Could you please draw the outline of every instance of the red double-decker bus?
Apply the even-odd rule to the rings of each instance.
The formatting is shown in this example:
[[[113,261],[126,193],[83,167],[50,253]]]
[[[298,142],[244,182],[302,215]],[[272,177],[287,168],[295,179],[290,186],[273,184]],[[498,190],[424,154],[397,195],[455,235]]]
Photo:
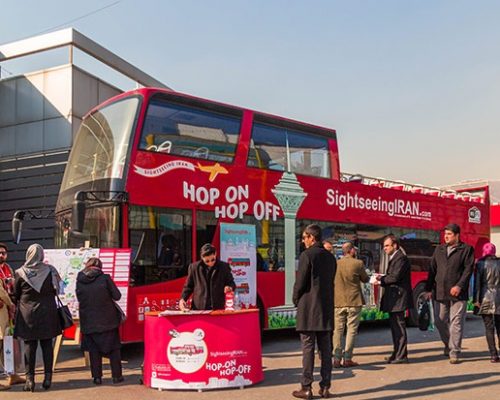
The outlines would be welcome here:
[[[296,224],[297,256],[300,250],[300,233],[306,225],[317,222],[323,229],[324,235],[340,245],[344,240],[354,241],[368,270],[379,271],[383,266],[380,239],[389,232],[404,238],[403,246],[412,260],[414,295],[420,296],[434,246],[440,241],[440,229],[451,221],[462,226],[462,239],[478,248],[489,239],[489,210],[487,193],[463,194],[340,173],[336,131],[329,129],[165,90],[143,88],[114,97],[91,111],[83,120],[72,150],[62,184],[56,212],[56,246],[60,248],[82,247],[85,243],[97,248],[132,248],[128,297],[128,318],[122,328],[122,341],[140,341],[143,337],[142,313],[146,310],[161,309],[179,296],[189,264],[197,259],[200,247],[207,242],[218,244],[218,227],[221,222],[236,222],[255,225],[257,238],[257,295],[263,326],[268,327],[267,309],[284,304],[284,223],[283,212],[272,190],[286,171],[294,173],[306,196],[297,214]]]

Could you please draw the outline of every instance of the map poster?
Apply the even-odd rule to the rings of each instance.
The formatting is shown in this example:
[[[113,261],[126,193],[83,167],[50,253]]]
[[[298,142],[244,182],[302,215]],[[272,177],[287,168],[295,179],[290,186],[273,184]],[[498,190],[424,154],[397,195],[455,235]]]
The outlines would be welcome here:
[[[60,275],[64,284],[64,294],[59,296],[64,304],[68,305],[73,317],[78,319],[78,302],[76,296],[76,279],[79,272],[84,269],[85,262],[92,257],[96,257],[100,258],[103,264],[103,272],[110,275],[120,291],[122,295],[119,304],[126,315],[127,313],[127,303],[129,276],[130,257],[131,253],[130,249],[104,249],[84,248],[78,249],[44,249],[45,262],[52,265],[56,268]]]

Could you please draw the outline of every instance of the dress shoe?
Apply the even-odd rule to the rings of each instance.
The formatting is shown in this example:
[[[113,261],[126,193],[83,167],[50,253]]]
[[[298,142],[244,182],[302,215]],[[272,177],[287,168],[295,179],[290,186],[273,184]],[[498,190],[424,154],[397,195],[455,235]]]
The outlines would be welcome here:
[[[344,360],[343,365],[344,368],[348,368],[360,366],[358,365],[360,364],[351,360]]]
[[[321,387],[319,390],[319,396],[322,398],[330,398],[331,396],[331,392],[330,394],[329,388],[325,388]]]
[[[445,346],[447,347],[444,347],[443,351],[443,355],[447,357],[449,357],[450,351],[449,347]]]
[[[389,362],[388,360],[388,363],[393,364],[405,364],[409,363],[409,362],[408,358],[402,358],[400,359],[394,359],[391,361]]]
[[[13,374],[9,376],[8,381],[8,385],[12,386],[13,385],[20,384],[24,384],[26,381],[26,379],[22,377],[17,374]]]
[[[102,383],[102,378],[100,377],[95,377],[97,378],[93,378],[93,383],[96,385],[101,385]]]
[[[342,365],[340,360],[334,359],[333,362],[333,368],[342,368]]]
[[[302,388],[301,390],[297,390],[292,392],[292,395],[297,398],[305,399],[310,400],[312,399],[312,392],[311,388]]]
[[[454,356],[455,357],[450,357],[450,361],[449,359],[450,364],[458,364],[460,363],[460,359],[458,357]]]
[[[11,389],[11,386],[10,385],[6,385],[0,384],[0,391],[3,391]]]
[[[491,363],[496,363],[500,362],[500,358],[497,354],[496,356],[492,356],[490,360]]]
[[[122,382],[124,381],[124,377],[122,376],[118,377],[113,377],[112,380],[113,384],[117,384]]]
[[[46,390],[47,390],[51,387],[52,377],[52,373],[45,373],[43,382],[42,383],[42,387]]]
[[[384,361],[385,361],[389,364],[396,359],[395,358],[392,354],[391,356],[388,356],[384,357]]]

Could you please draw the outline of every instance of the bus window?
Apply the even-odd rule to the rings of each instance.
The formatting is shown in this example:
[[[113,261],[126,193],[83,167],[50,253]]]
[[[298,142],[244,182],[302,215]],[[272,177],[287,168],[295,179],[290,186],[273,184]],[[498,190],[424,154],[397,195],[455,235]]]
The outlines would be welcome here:
[[[229,163],[233,161],[239,136],[240,124],[240,117],[166,101],[157,96],[151,100],[147,110],[140,143],[140,148],[144,150],[167,153],[182,156]]]
[[[70,227],[72,226],[70,221],[71,217],[69,213],[59,215],[56,218],[54,242],[57,248],[77,248],[84,247],[87,240],[90,247],[112,248],[116,247],[120,247],[120,210],[119,206],[93,206],[86,209],[86,221],[83,232],[77,236],[71,234]]]
[[[118,101],[102,108],[86,117],[82,122],[72,147],[68,164],[73,167],[67,168],[61,186],[61,192],[70,188],[89,182],[93,182],[107,178],[122,178],[131,134],[134,129],[139,102],[139,98],[134,97]]]
[[[196,225],[197,245],[196,254],[199,255],[202,246],[207,243],[215,243],[219,241],[214,237],[217,232],[218,219],[215,217],[213,212],[197,211],[196,218]],[[220,256],[220,254],[217,255]]]
[[[305,175],[309,175],[328,178],[330,175],[330,163],[327,138],[280,127],[261,123],[255,123],[252,130],[252,139],[250,145],[249,157],[247,163],[248,166],[281,171],[285,171],[289,168],[293,172]]]
[[[191,235],[192,227],[190,211],[171,209],[158,209],[151,207],[130,206],[130,246],[132,250],[132,281],[135,286],[147,284],[180,278],[187,274],[187,268],[191,260]]]

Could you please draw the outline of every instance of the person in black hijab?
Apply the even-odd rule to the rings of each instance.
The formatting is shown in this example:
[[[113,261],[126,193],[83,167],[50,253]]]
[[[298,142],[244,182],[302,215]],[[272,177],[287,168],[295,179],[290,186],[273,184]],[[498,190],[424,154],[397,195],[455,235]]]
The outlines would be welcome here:
[[[120,300],[121,294],[109,275],[102,272],[102,263],[99,258],[90,258],[85,265],[85,269],[77,274],[76,295],[79,302],[80,330],[83,335],[81,347],[83,351],[88,351],[90,356],[91,372],[94,384],[98,385],[102,384],[102,356],[109,357],[113,383],[121,383],[124,379],[122,373],[119,328],[121,321],[121,316],[115,301]]]
[[[26,382],[23,390],[33,392],[35,388],[35,380],[36,351],[39,342],[42,349],[45,376],[42,385],[45,390],[50,388],[52,380],[53,356],[53,338],[60,335],[62,331],[58,315],[55,297],[59,290],[59,283],[61,279],[56,269],[51,265],[44,263],[44,248],[38,244],[32,244],[27,251],[25,264],[16,271],[14,295],[17,306],[15,321],[14,336],[23,339],[25,343],[26,375]]]

